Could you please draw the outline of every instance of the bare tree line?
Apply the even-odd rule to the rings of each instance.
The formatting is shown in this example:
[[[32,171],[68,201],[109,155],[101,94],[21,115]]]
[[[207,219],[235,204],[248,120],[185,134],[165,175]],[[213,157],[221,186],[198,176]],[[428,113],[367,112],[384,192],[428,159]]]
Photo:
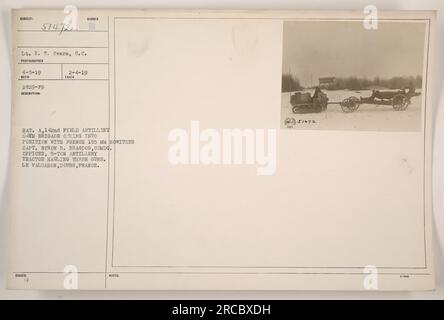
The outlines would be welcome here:
[[[384,78],[376,77],[372,79],[355,77],[338,77],[331,83],[324,86],[325,89],[330,90],[361,90],[377,88],[396,89],[401,89],[407,87],[413,86],[416,88],[422,88],[422,77],[418,75],[416,76],[399,76],[388,78]],[[282,92],[286,92],[299,91],[305,89],[301,85],[299,79],[295,76],[291,74],[282,74]]]

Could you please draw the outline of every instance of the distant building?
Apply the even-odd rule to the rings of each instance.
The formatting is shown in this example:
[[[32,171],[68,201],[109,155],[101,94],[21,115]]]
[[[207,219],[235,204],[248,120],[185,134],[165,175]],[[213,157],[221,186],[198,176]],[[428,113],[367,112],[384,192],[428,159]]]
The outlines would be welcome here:
[[[322,88],[327,88],[335,83],[336,79],[335,77],[323,77],[319,78],[319,87]]]

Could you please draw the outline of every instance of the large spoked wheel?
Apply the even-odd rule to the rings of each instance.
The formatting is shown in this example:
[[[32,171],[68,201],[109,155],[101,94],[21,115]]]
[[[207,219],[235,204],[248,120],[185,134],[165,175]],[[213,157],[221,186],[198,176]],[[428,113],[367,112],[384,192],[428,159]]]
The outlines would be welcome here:
[[[394,110],[398,111],[402,111],[406,110],[409,104],[409,100],[407,96],[403,94],[399,94],[395,96],[394,96],[392,100],[392,103]]]
[[[341,107],[343,112],[346,113],[350,113],[355,111],[359,108],[359,104],[360,100],[356,97],[354,95],[343,100],[340,104]]]
[[[302,104],[298,105],[292,107],[292,112],[296,114],[305,113],[309,109],[306,109],[310,106],[307,104]]]

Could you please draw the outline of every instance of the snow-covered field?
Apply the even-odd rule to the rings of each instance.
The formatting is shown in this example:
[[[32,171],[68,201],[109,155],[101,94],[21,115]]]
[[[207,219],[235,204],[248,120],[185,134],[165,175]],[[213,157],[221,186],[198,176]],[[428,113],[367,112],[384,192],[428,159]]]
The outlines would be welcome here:
[[[422,123],[422,116],[421,107],[422,95],[411,98],[411,103],[405,111],[395,111],[391,105],[379,105],[364,104],[360,105],[359,109],[351,113],[344,113],[339,104],[329,104],[326,111],[321,113],[297,114],[293,114],[290,102],[290,93],[282,93],[281,122],[281,127],[285,128],[284,123],[287,118],[294,118],[296,122],[294,129],[305,129],[313,130],[317,129],[332,130],[354,130],[377,131],[417,131],[421,129]],[[354,91],[342,90],[336,90],[332,91],[324,90],[322,91],[328,95],[329,102],[339,102],[346,98],[352,96],[361,97],[369,97],[371,94],[371,90]],[[310,120],[312,123],[299,123],[298,120]],[[304,91],[313,94],[313,90],[308,90]]]

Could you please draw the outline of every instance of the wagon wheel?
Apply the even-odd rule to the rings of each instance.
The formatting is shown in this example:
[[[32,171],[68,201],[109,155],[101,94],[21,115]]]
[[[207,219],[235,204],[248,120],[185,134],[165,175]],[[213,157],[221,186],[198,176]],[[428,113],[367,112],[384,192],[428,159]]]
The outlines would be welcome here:
[[[399,111],[405,111],[409,104],[409,100],[407,96],[403,94],[396,94],[392,99],[392,103],[394,110]]]
[[[301,113],[301,109],[302,110],[309,105],[304,104],[301,104],[299,105],[293,106],[292,108],[292,112],[296,114],[297,114]]]
[[[298,114],[298,110],[300,110],[300,108],[296,106],[292,107],[292,112],[296,114],[297,112]]]
[[[360,100],[356,97],[354,95],[343,100],[340,104],[341,107],[344,113],[350,113],[355,111],[359,108],[359,104]]]

